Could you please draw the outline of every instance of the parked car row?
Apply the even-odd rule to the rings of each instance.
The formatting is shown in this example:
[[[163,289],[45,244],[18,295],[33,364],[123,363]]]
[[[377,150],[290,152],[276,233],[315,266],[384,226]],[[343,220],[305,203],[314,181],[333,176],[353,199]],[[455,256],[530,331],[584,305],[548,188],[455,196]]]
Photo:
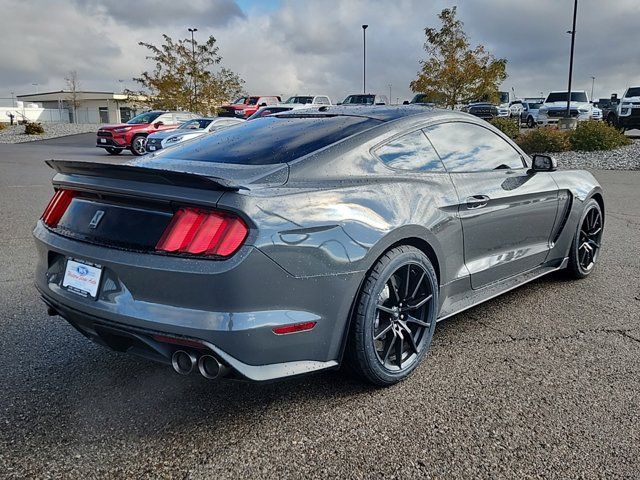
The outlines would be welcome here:
[[[595,103],[597,107],[601,109],[603,119],[609,124],[623,130],[640,128],[640,86],[633,86],[627,88],[621,99],[616,94],[612,94],[609,99],[600,99]]]

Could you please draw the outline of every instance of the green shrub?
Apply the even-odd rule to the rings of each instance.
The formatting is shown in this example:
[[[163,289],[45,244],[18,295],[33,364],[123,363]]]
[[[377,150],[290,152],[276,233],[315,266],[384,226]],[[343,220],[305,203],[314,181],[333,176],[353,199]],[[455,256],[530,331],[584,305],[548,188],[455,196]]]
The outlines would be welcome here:
[[[562,131],[552,127],[540,127],[542,128],[531,129],[519,135],[516,141],[521,148],[527,153],[531,154],[535,153],[558,152],[567,151],[571,149],[570,135],[566,131]]]
[[[578,123],[576,130],[572,131],[570,137],[573,150],[585,151],[608,150],[614,149],[631,143],[630,139],[613,127],[601,121],[587,121]]]
[[[25,125],[25,134],[30,135],[37,135],[42,134],[44,133],[44,129],[40,123],[30,122]]]
[[[515,139],[519,136],[520,130],[519,124],[516,120],[509,118],[494,118],[490,123],[501,131],[510,138]]]

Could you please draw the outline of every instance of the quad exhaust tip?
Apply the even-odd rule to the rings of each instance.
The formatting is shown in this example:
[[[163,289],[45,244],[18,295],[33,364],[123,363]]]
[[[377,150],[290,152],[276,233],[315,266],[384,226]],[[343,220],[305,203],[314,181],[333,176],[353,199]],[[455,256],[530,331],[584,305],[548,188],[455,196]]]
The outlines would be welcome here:
[[[172,367],[178,374],[185,375],[189,375],[197,367],[201,375],[208,379],[217,379],[223,376],[227,373],[228,369],[225,365],[221,364],[217,358],[211,355],[205,354],[197,358],[195,354],[191,352],[183,350],[178,350],[173,353],[171,360]]]
[[[216,379],[220,377],[225,371],[225,367],[214,357],[210,355],[202,355],[198,360],[198,368],[202,376],[209,379]]]
[[[191,373],[198,362],[196,356],[192,353],[182,350],[178,350],[173,353],[171,361],[174,370],[179,374],[183,375],[187,375]]]

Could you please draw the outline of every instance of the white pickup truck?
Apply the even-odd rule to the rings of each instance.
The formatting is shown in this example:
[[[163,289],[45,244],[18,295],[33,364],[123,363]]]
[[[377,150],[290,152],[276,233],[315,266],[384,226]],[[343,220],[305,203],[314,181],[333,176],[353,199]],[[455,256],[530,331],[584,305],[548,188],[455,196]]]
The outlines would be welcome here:
[[[537,124],[544,126],[557,124],[560,118],[565,117],[567,107],[568,91],[551,91],[538,111]],[[570,116],[580,121],[585,121],[593,118],[593,107],[588,98],[586,91],[572,91],[570,102]]]

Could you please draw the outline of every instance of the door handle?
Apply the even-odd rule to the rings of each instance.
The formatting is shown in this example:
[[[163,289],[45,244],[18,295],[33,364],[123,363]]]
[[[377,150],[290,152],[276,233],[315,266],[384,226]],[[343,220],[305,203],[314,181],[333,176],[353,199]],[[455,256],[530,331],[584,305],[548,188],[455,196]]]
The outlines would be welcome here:
[[[487,205],[490,199],[487,195],[475,195],[473,196],[467,197],[466,201],[467,209],[474,209],[481,208]]]

